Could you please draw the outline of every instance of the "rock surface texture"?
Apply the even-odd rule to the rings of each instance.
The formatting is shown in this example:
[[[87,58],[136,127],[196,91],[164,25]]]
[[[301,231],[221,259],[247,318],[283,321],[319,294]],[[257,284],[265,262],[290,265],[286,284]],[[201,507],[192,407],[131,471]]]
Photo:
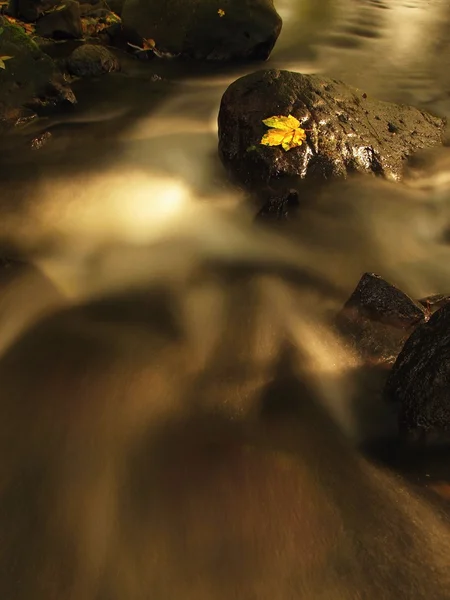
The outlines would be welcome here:
[[[90,44],[86,44],[77,48],[68,58],[67,65],[69,71],[72,75],[80,77],[92,77],[120,70],[120,63],[113,53],[103,46]]]
[[[426,441],[450,441],[450,304],[446,304],[431,316],[428,322],[419,326],[407,341],[392,370],[385,388],[385,396],[387,400],[400,403],[399,427],[401,431],[408,439]]]
[[[404,160],[417,150],[442,143],[445,121],[413,107],[383,102],[369,97],[362,91],[332,79],[280,70],[264,70],[242,77],[229,86],[222,99],[218,121],[219,127],[219,150],[223,163],[238,180],[247,184],[271,183],[281,178],[295,180],[310,179],[324,180],[346,176],[351,173],[367,173],[393,180],[401,179]],[[280,146],[265,146],[260,143],[267,130],[263,120],[275,115],[294,116],[306,132],[306,138],[302,144],[287,151]]]

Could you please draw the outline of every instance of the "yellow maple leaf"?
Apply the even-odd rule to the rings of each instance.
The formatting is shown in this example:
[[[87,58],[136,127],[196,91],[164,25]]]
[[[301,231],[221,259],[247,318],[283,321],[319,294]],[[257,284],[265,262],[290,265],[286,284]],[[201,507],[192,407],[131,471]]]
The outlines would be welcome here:
[[[12,60],[10,59],[15,58],[12,56],[0,55],[0,68],[4,70],[6,69],[5,61]]]
[[[292,115],[284,116],[278,115],[280,116],[273,116],[263,120],[264,124],[271,128],[262,138],[260,144],[268,146],[276,146],[281,145],[284,150],[287,151],[293,148],[301,146],[306,139],[306,131],[300,127],[300,122],[294,117]]]
[[[219,16],[221,17],[225,16],[225,11],[223,9],[219,9],[218,12]]]

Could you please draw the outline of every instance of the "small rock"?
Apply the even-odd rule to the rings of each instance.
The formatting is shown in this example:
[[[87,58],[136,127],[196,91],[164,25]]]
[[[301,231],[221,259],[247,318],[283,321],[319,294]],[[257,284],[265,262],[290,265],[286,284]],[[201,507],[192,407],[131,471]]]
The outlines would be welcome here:
[[[261,60],[267,59],[276,41],[281,30],[282,21],[275,9],[272,0],[227,0],[222,3],[213,3],[209,0],[132,0],[126,0],[121,14],[124,26],[137,33],[141,38],[154,40],[159,53],[204,60],[225,61],[250,59]]]
[[[222,99],[219,116],[219,150],[223,163],[235,177],[247,184],[269,184],[273,181],[288,178],[292,180],[313,179],[325,180],[348,175],[355,172],[372,174],[393,180],[401,179],[404,159],[419,149],[441,144],[445,122],[419,109],[379,101],[366,96],[362,92],[339,81],[322,77],[278,70],[265,70],[242,77],[229,86]],[[260,141],[268,129],[262,121],[270,116],[295,116],[306,131],[306,140],[299,146],[286,151],[279,146],[263,146]]]
[[[396,360],[385,387],[384,395],[387,400],[400,403],[399,427],[402,434],[408,441],[433,442],[450,442],[450,304],[447,304],[433,314],[428,322],[419,326],[410,337]]]
[[[38,20],[36,24],[36,34],[42,37],[60,40],[65,39],[77,39],[81,38],[83,34],[80,13],[79,3],[72,0],[67,0],[55,9],[47,13]]]
[[[365,273],[360,280],[356,288],[338,316],[336,322],[339,329],[356,351],[366,358],[380,362],[393,363],[397,357],[406,341],[418,325],[426,321],[426,313],[424,307],[413,300],[403,292],[374,273]]]
[[[72,75],[79,77],[92,77],[99,76],[103,74],[118,71],[120,70],[120,64],[118,60],[110,50],[102,46],[90,44],[86,44],[78,47],[69,57],[67,61],[67,68]]]

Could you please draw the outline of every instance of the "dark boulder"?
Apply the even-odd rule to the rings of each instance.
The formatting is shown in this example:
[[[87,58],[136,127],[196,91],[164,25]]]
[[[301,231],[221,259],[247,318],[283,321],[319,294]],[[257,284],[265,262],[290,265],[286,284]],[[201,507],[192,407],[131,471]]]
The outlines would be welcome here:
[[[7,12],[13,17],[21,19],[25,21],[34,22],[47,11],[52,9],[57,6],[63,4],[62,0],[9,0]]]
[[[384,395],[387,400],[400,403],[399,427],[401,432],[407,440],[426,442],[439,441],[450,442],[450,304],[446,304],[431,316],[428,322],[419,326],[409,338],[396,361],[386,384]]]
[[[126,0],[121,14],[124,26],[137,33],[141,38],[154,40],[159,52],[177,56],[218,61],[227,61],[248,59],[265,60],[269,55],[280,33],[282,22],[274,7],[272,0],[225,0],[213,3],[207,0]]]
[[[36,33],[38,36],[60,40],[65,39],[77,39],[82,38],[83,34],[79,3],[72,0],[68,0],[53,10],[43,15],[36,23]]]
[[[354,172],[378,175],[393,180],[400,180],[404,160],[416,150],[442,143],[444,120],[412,107],[383,102],[370,98],[364,93],[339,81],[317,76],[277,70],[265,70],[242,77],[229,86],[222,99],[219,116],[219,151],[223,162],[232,174],[246,184],[268,184],[281,179],[295,181],[306,179],[328,179],[345,176]],[[262,121],[276,115],[295,117],[306,132],[306,139],[298,146],[286,151],[280,146],[265,146],[260,142],[269,129]]]
[[[12,57],[4,62],[5,68],[0,69],[0,126],[10,125],[15,123],[25,113],[24,106],[34,110],[53,107],[65,103],[75,103],[76,99],[71,89],[65,82],[62,75],[51,58],[42,52],[20,26],[10,23],[7,19],[0,17],[0,55]]]
[[[357,352],[365,358],[373,361],[393,363],[403,347],[406,341],[418,325],[425,322],[427,315],[425,309],[420,303],[416,302],[399,289],[373,273],[366,273],[362,277],[353,293],[337,317],[337,325],[340,331]]]
[[[92,77],[99,76],[103,74],[118,71],[120,70],[120,64],[118,60],[112,52],[103,46],[90,44],[80,46],[72,52],[67,61],[67,68],[72,75],[80,77]]]

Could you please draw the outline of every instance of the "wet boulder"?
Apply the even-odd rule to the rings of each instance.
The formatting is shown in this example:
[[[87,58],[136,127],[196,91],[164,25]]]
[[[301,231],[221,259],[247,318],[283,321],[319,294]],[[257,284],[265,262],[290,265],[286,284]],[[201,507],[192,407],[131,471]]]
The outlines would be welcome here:
[[[427,314],[425,308],[420,303],[413,300],[401,290],[374,273],[365,273],[360,280],[356,288],[338,316],[336,323],[338,328],[350,345],[364,358],[374,362],[393,363],[411,334],[420,324],[426,322]]]
[[[103,46],[90,44],[85,44],[74,50],[67,60],[67,68],[72,75],[79,77],[93,77],[120,70],[120,63],[114,54],[109,50]]]
[[[412,107],[383,102],[369,97],[362,91],[334,79],[279,70],[264,70],[242,77],[230,85],[222,98],[218,121],[219,127],[219,150],[222,161],[232,175],[245,184],[273,185],[275,181],[290,180],[290,186],[301,180],[342,178],[351,173],[366,173],[397,181],[401,178],[404,160],[417,150],[442,143],[444,120]],[[286,150],[280,145],[269,146],[260,143],[269,130],[263,121],[273,116],[290,116],[294,116],[303,132],[291,149]],[[292,137],[293,129],[285,134]]]
[[[400,403],[399,427],[401,432],[409,441],[434,442],[450,442],[450,304],[447,303],[432,315],[428,322],[419,326],[409,338],[396,361],[386,384],[384,395],[387,400]]]
[[[23,114],[30,114],[26,109],[38,110],[52,108],[63,103],[75,103],[76,99],[71,89],[65,82],[62,75],[51,58],[42,52],[20,26],[10,23],[7,19],[0,17],[0,53],[2,57],[4,68],[0,69],[0,126],[10,125],[19,120]]]
[[[220,2],[210,2],[210,0],[167,0],[163,3],[159,0],[126,0],[121,14],[124,27],[136,32],[141,38],[153,39],[160,53],[203,60],[226,61],[250,59],[265,60],[269,55],[280,33],[282,22],[273,5],[273,0],[224,0]]]
[[[83,34],[79,3],[73,0],[67,0],[62,4],[58,5],[57,7],[41,16],[36,24],[36,34],[44,38],[50,38],[58,40],[69,39],[78,39],[83,37]]]

